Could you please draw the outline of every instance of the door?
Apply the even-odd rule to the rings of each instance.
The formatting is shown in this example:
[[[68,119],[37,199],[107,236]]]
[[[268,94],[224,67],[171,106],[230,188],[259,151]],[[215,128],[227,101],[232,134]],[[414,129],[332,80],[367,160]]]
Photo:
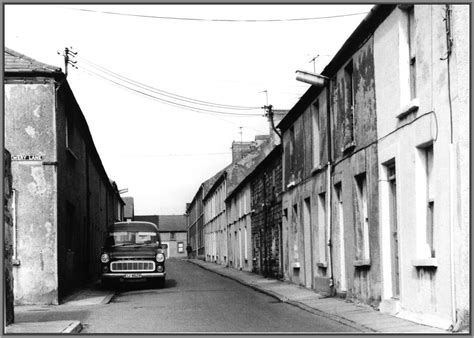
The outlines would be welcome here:
[[[305,287],[312,288],[313,264],[313,250],[312,246],[311,211],[311,205],[310,198],[306,198],[304,201],[303,224],[304,240],[304,268],[305,274],[304,283]]]
[[[397,212],[397,205],[396,182],[396,176],[395,163],[394,163],[387,167],[388,174],[389,188],[389,210],[390,216],[391,240],[391,254],[392,276],[392,294],[393,298],[399,298],[400,292],[400,278],[399,255],[399,242],[398,235]]]

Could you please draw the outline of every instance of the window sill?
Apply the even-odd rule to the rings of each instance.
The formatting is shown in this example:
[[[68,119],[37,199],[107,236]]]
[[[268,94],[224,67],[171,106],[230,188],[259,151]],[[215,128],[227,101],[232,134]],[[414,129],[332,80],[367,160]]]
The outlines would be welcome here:
[[[320,165],[316,167],[311,170],[311,175],[314,175],[322,171],[324,171],[322,170],[326,167],[324,166]]]
[[[70,156],[72,156],[75,160],[79,160],[78,156],[75,154],[71,148],[67,147],[66,150]]]
[[[296,185],[295,181],[291,181],[286,187],[287,189],[291,189],[295,187]]]
[[[343,146],[342,151],[344,153],[346,153],[352,151],[356,146],[356,145],[355,141],[353,141]]]
[[[320,268],[327,268],[327,261],[323,261],[321,262],[317,262],[316,265]]]
[[[295,269],[300,269],[300,263],[298,262],[293,262],[291,265],[292,268]]]
[[[364,259],[360,260],[355,260],[353,264],[356,267],[361,267],[370,266],[371,264],[370,259]]]
[[[409,114],[418,110],[419,108],[419,99],[417,98],[415,98],[408,103],[402,107],[400,109],[396,117],[399,119],[403,119],[405,117]]]
[[[423,258],[425,259],[420,259],[412,260],[412,265],[416,267],[431,267],[435,268],[438,267],[438,263],[436,258]]]

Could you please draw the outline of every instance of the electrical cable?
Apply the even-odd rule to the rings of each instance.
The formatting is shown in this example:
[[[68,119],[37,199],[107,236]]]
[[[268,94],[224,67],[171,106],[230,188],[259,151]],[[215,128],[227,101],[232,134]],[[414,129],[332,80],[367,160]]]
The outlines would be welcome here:
[[[346,156],[345,156],[333,164],[333,166],[336,166],[347,159],[351,157],[355,154],[361,151],[366,149],[375,144],[377,144],[384,139],[398,131],[412,124],[423,117],[432,114],[434,115],[436,127],[436,136],[434,137],[434,141],[435,143],[438,137],[438,122],[437,117],[435,111],[430,111],[428,112],[418,116],[411,121],[404,124],[372,142],[365,146],[360,148]]]
[[[261,109],[261,107],[240,106],[232,105],[228,105],[199,100],[176,94],[162,90],[156,88],[139,82],[129,78],[107,69],[106,68],[77,55],[77,57],[88,64],[94,68],[98,68],[99,70],[119,79],[156,93],[165,96],[190,103],[193,103],[208,106],[219,108],[238,110],[252,110]]]
[[[137,14],[125,13],[114,12],[108,11],[101,11],[79,8],[71,8],[65,7],[71,10],[103,14],[123,16],[146,18],[152,19],[175,20],[191,21],[212,22],[250,22],[254,23],[273,22],[281,22],[304,21],[310,21],[315,20],[330,19],[361,15],[369,13],[367,12],[363,12],[343,14],[338,15],[317,17],[299,18],[277,19],[208,19],[200,18],[178,17],[157,16]]]
[[[253,114],[235,113],[225,112],[207,109],[197,107],[193,107],[185,105],[160,98],[154,95],[146,93],[140,90],[132,88],[128,86],[123,84],[101,75],[83,66],[77,66],[76,64],[76,68],[81,70],[95,77],[97,77],[115,84],[121,87],[156,100],[166,104],[174,106],[182,109],[189,110],[204,114],[213,115],[217,114],[222,115],[232,116],[247,117],[261,117],[261,114]]]

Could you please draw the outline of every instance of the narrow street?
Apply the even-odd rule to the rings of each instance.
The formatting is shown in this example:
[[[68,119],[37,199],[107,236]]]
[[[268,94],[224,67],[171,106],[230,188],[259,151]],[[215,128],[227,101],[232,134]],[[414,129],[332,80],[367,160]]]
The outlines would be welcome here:
[[[208,271],[185,261],[170,259],[167,263],[167,279],[165,289],[156,289],[146,284],[131,284],[118,288],[115,296],[109,304],[78,307],[67,307],[61,306],[62,310],[45,312],[43,320],[59,320],[73,315],[82,322],[83,328],[81,333],[162,333],[181,332],[185,333],[244,332],[355,332],[352,328],[328,319],[317,316],[293,306],[282,303],[271,297],[258,292],[237,282]],[[24,314],[18,320],[28,320],[28,314]]]

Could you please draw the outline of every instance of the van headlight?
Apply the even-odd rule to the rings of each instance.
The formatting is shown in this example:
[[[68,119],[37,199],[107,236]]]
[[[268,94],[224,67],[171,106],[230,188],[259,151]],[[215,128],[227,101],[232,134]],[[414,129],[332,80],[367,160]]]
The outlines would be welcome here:
[[[165,257],[163,253],[157,253],[156,256],[156,261],[159,262],[163,262],[165,259]]]
[[[110,261],[110,257],[109,257],[108,253],[103,253],[101,256],[101,262],[104,263],[108,263]]]

